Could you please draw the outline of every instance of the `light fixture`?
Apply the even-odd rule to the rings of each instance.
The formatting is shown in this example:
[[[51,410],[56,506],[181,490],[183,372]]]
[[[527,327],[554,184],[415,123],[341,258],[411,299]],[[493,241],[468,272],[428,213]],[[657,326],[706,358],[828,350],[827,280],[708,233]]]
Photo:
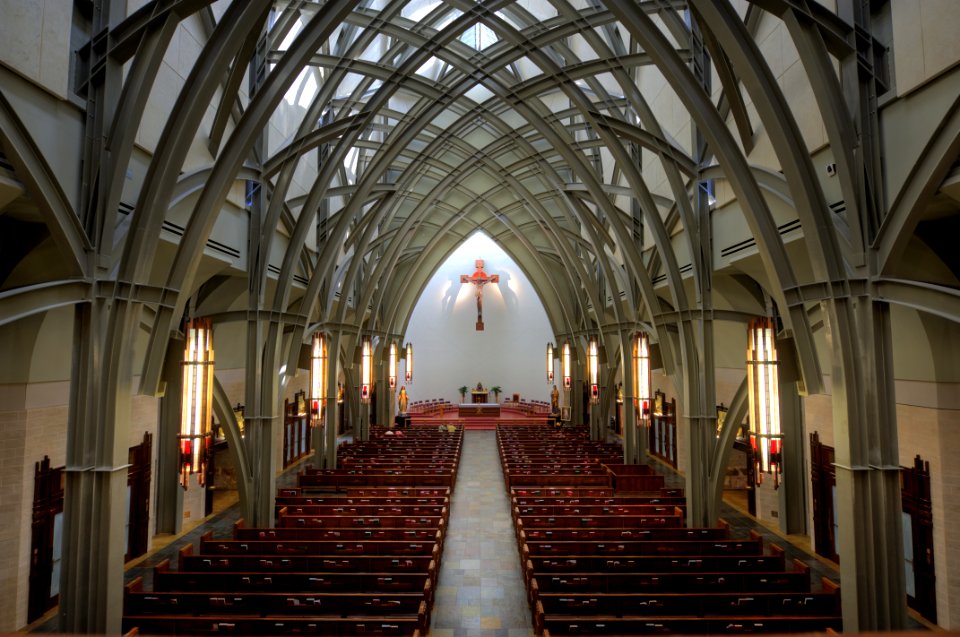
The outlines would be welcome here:
[[[388,378],[389,388],[393,390],[396,386],[397,376],[397,343],[391,342],[389,347],[388,370]]]
[[[641,424],[650,425],[650,373],[649,340],[648,336],[642,332],[638,332],[635,338],[634,347],[634,359],[636,394],[640,420]]]
[[[775,340],[775,326],[772,318],[765,317],[750,321],[748,332],[747,367],[749,407],[750,440],[760,471],[758,478],[759,483],[763,473],[773,473],[776,487],[779,481],[782,440],[780,426],[778,379],[778,363]]]
[[[547,383],[549,384],[554,381],[554,347],[552,343],[548,343],[546,353],[546,363]]]
[[[599,368],[599,359],[598,344],[595,337],[591,337],[589,341],[588,350],[588,373],[590,385],[590,403],[599,403],[599,386],[598,382]]]
[[[362,341],[361,358],[361,401],[365,403],[369,403],[371,398],[372,358],[370,337],[363,337]]]
[[[405,347],[405,356],[406,360],[405,371],[405,380],[407,383],[411,383],[413,378],[413,351],[412,344],[408,342]]]
[[[563,344],[562,357],[563,385],[565,389],[570,389],[572,383],[571,378],[572,372],[571,353],[569,341]]]
[[[207,448],[211,443],[210,431],[214,366],[214,355],[211,320],[202,318],[191,319],[186,328],[186,339],[182,375],[182,407],[181,430],[178,439],[179,446],[180,484],[185,490],[188,486],[190,474],[197,473],[199,485],[203,486],[205,481],[205,468]]]
[[[313,335],[311,351],[310,386],[311,390],[310,397],[311,404],[310,415],[311,426],[316,428],[323,425],[323,413],[326,401],[326,396],[328,372],[328,362],[327,341],[324,334],[318,332]]]

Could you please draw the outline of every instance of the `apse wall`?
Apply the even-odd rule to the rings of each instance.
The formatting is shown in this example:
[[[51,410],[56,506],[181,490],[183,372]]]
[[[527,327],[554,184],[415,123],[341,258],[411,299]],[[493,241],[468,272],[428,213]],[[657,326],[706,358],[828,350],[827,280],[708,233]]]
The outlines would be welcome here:
[[[404,340],[414,345],[414,382],[406,388],[412,401],[442,397],[453,402],[460,402],[458,386],[475,387],[479,381],[487,388],[499,384],[507,397],[517,392],[525,399],[549,400],[549,389],[545,375],[545,352],[547,342],[554,340],[545,311],[531,283],[518,266],[488,235],[477,232],[460,245],[440,267],[425,288],[412,313]],[[476,331],[477,306],[474,285],[460,283],[460,274],[473,274],[475,259],[484,259],[486,273],[500,275],[499,284],[486,284],[483,290],[483,309],[484,331]]]

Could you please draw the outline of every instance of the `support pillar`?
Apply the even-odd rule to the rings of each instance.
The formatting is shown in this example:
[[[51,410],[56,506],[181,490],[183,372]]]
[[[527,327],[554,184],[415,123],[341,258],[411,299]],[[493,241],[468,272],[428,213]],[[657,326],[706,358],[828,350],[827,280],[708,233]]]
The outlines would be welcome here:
[[[252,527],[272,527],[274,522],[277,466],[277,447],[282,429],[282,407],[279,403],[279,347],[282,333],[277,324],[269,319],[261,321],[259,312],[251,311],[248,321],[246,382],[245,387],[245,433],[253,485],[250,509],[254,518],[248,521]]]
[[[120,633],[123,593],[124,537],[129,425],[133,350],[127,347],[107,348],[111,333],[136,323],[140,312],[130,310],[129,304],[123,303],[125,312],[111,311],[109,300],[95,299],[92,303],[76,305],[74,337],[73,374],[66,456],[63,543],[60,590],[59,631],[63,633]]]
[[[338,381],[339,375],[341,335],[338,330],[329,335],[328,350],[328,368],[326,393],[327,399],[327,407],[322,436],[322,444],[317,447],[317,466],[326,469],[336,468],[337,438],[340,410],[344,408],[345,404],[339,402],[339,388]]]
[[[801,534],[806,532],[806,508],[807,496],[806,489],[805,444],[803,430],[802,406],[796,382],[784,382],[782,373],[779,387],[780,417],[782,437],[781,457],[782,471],[779,493],[779,529],[786,534]]]
[[[903,630],[907,623],[897,426],[896,428],[889,306],[864,296],[832,300],[828,304],[829,334],[833,355],[833,413],[841,580],[843,584],[842,607],[844,632]]]
[[[715,521],[710,519],[712,492],[710,488],[710,470],[717,442],[716,431],[716,406],[715,395],[713,325],[706,312],[702,311],[699,319],[683,322],[680,335],[683,342],[684,385],[683,390],[683,421],[688,432],[686,474],[687,523],[691,528],[711,526]]]
[[[179,453],[177,436],[180,432],[182,413],[182,365],[184,342],[177,338],[170,338],[165,360],[163,376],[166,390],[164,396],[160,398],[157,443],[156,493],[155,528],[157,534],[178,534],[182,528],[183,508],[183,491],[179,484],[179,474],[178,467]]]

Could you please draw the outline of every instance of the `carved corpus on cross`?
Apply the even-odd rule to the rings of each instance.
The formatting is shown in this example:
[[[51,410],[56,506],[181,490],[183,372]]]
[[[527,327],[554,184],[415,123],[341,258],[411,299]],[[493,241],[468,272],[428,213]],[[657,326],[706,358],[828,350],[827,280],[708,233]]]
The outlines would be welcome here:
[[[467,283],[471,283],[475,285],[478,316],[476,324],[476,331],[484,331],[484,324],[482,318],[482,302],[483,286],[488,283],[499,283],[499,274],[489,275],[484,270],[484,261],[478,258],[475,262],[476,271],[471,275],[461,275],[460,279],[462,284]]]

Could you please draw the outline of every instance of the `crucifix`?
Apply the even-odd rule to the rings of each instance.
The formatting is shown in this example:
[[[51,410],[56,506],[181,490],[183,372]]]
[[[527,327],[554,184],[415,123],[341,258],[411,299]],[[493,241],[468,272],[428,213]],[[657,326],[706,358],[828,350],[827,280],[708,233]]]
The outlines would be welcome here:
[[[460,279],[462,283],[473,283],[476,288],[476,296],[478,316],[476,327],[476,331],[484,331],[484,324],[482,318],[482,296],[483,286],[488,283],[499,283],[499,274],[489,275],[483,270],[484,266],[484,261],[478,258],[475,262],[476,271],[471,275],[461,275]]]

